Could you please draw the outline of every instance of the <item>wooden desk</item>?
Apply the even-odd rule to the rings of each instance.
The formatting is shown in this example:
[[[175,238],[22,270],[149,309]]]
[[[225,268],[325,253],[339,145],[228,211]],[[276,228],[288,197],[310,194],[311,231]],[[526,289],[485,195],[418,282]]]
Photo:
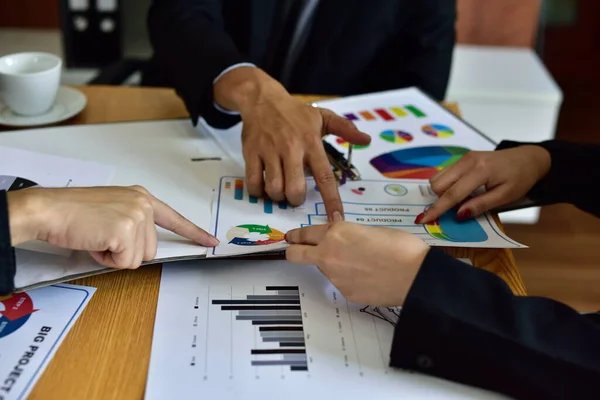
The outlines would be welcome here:
[[[143,399],[147,376],[160,278],[161,266],[147,266],[134,271],[128,270],[77,280],[72,283],[97,287],[97,292],[61,346],[31,394],[30,399]],[[188,116],[185,106],[172,90],[160,89],[94,86],[79,88],[88,96],[88,105],[85,111],[65,124],[76,124],[184,118]],[[510,250],[448,249],[451,254],[457,257],[470,258],[475,266],[494,272],[506,280],[516,294],[525,295],[525,288]],[[301,96],[302,101],[314,101],[323,98],[315,96]],[[458,112],[456,106],[448,105],[453,111]]]

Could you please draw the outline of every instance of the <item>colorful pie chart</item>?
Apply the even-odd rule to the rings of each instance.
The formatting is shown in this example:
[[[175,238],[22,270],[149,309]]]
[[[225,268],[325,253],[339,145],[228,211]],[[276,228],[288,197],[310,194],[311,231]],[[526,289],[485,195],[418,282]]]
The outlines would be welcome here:
[[[227,232],[226,237],[230,244],[242,246],[260,246],[272,244],[280,242],[284,240],[284,233],[278,230],[271,228],[267,225],[261,225],[248,224],[244,225],[240,225],[233,227]]]
[[[380,138],[388,142],[398,144],[405,144],[410,142],[413,140],[413,136],[407,132],[396,130],[386,130],[380,133]]]
[[[464,156],[470,150],[462,147],[448,146],[429,146],[398,150],[380,155],[370,161],[370,164],[385,177],[393,179],[429,179],[440,170],[454,163]]]
[[[438,124],[431,124],[429,125],[425,125],[422,129],[424,133],[430,136],[438,138],[446,138],[450,137],[454,135],[454,131],[449,127],[444,125]]]
[[[474,219],[470,219],[463,222],[458,222],[456,218],[457,214],[455,209],[452,209],[442,215],[439,219],[426,224],[425,227],[430,236],[437,239],[455,242],[482,242],[487,240],[488,236],[479,223]]]

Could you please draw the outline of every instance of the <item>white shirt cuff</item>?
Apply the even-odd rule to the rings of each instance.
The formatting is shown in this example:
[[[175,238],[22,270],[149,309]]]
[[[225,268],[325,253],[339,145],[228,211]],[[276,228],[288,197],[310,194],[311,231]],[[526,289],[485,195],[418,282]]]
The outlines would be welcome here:
[[[232,65],[222,71],[213,81],[213,85],[216,84],[219,79],[224,75],[232,70],[233,70],[240,67],[256,67],[256,65],[252,63],[244,62],[245,63],[240,63]],[[236,111],[229,110],[222,107],[215,102],[213,102],[214,107],[219,111],[226,114],[233,115],[239,115],[240,113]]]

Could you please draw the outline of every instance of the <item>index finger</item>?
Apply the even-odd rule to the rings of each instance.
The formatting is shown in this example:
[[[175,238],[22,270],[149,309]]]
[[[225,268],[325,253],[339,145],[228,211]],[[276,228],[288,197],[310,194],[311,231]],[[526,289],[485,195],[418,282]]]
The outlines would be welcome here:
[[[291,244],[318,245],[321,241],[331,225],[316,225],[307,227],[294,229],[287,232],[285,236],[287,242]]]
[[[155,224],[161,227],[193,241],[203,246],[211,247],[219,244],[218,239],[202,229],[184,217],[166,204],[150,194],[148,194],[151,201],[154,212],[154,220]]]
[[[485,176],[478,172],[472,171],[462,177],[443,193],[439,199],[425,212],[425,215],[419,222],[424,224],[434,220],[440,217],[444,213],[467,198],[470,195],[477,189],[485,183]]]
[[[316,151],[309,153],[308,164],[315,179],[318,189],[322,196],[328,217],[329,222],[333,221],[333,215],[337,210],[343,218],[343,206],[339,193],[337,181],[331,167],[324,150],[323,146],[318,146]]]

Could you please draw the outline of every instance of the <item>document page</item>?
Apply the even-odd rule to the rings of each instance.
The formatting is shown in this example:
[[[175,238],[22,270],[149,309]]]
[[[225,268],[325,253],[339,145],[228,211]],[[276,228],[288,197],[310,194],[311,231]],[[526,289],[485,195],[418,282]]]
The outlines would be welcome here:
[[[60,284],[0,297],[0,400],[26,399],[39,378],[73,325],[87,305],[96,289],[84,286]]]
[[[176,399],[217,399],[221,400],[272,399],[300,400],[342,398],[347,400],[410,399],[499,399],[504,397],[486,391],[423,375],[389,368],[389,357],[395,326],[402,309],[398,307],[377,307],[349,302],[314,266],[293,265],[283,261],[243,261],[230,259],[182,262],[165,265],[162,274],[145,399],[149,400]]]
[[[418,236],[431,246],[496,248],[520,248],[525,246],[509,238],[501,231],[492,217],[488,214],[463,222],[457,222],[455,210],[450,210],[437,220],[425,225],[414,223],[416,217],[430,206],[438,198],[431,190],[427,180],[397,180],[392,181],[374,180],[349,181],[338,188],[343,203],[346,221],[372,226],[379,226],[400,229]],[[307,198],[301,207],[291,207],[285,202],[277,203],[270,200],[257,198],[249,195],[243,177],[222,177],[213,208],[212,233],[222,242],[217,247],[210,249],[208,257],[219,257],[277,251],[287,247],[284,236],[288,230],[313,225],[326,224],[328,220],[324,204],[314,180],[310,178],[306,180]]]

